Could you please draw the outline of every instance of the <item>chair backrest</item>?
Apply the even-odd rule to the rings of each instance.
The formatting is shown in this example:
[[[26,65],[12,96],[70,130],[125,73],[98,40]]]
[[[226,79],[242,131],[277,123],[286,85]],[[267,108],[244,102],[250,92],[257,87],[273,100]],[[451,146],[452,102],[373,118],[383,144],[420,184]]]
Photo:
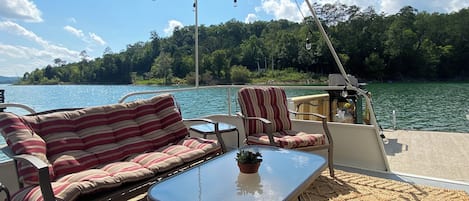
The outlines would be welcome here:
[[[247,117],[262,117],[272,122],[272,131],[275,132],[291,129],[291,123],[288,110],[287,99],[285,92],[282,88],[276,87],[246,87],[239,90],[238,95],[238,102],[239,102],[242,114]],[[266,133],[268,128],[259,121],[253,120],[246,120],[244,124],[246,135],[257,133]]]

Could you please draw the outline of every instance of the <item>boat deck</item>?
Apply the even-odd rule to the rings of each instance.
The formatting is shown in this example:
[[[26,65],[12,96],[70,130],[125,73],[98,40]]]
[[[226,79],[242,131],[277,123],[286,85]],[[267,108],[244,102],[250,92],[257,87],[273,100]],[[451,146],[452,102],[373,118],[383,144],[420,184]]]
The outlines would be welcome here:
[[[469,133],[456,133],[428,131],[386,130],[385,134],[390,143],[384,145],[391,171],[401,173],[458,181],[469,184],[469,152],[467,148],[469,145]]]
[[[410,182],[404,177],[387,173],[379,173],[344,167],[338,166],[335,171],[336,175],[335,179],[330,177],[328,170],[323,171],[321,175],[301,194],[298,200],[310,201],[353,200],[369,200],[373,201],[390,200],[445,200],[452,201],[456,200],[465,201],[469,201],[469,192],[457,187],[451,189],[444,187],[436,188],[429,184],[421,185]],[[147,192],[143,192],[128,200],[133,201],[143,201],[147,200]]]

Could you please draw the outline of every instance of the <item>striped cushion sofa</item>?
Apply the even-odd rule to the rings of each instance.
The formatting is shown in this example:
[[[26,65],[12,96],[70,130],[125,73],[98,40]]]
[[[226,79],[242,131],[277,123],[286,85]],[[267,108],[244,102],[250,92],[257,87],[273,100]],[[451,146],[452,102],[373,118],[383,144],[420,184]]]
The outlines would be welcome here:
[[[0,112],[0,130],[8,145],[9,150],[17,162],[18,179],[21,189],[12,195],[12,200],[71,200],[96,199],[95,195],[113,194],[115,189],[119,189],[126,185],[151,181],[161,178],[201,160],[218,154],[222,151],[219,141],[193,137],[189,137],[189,132],[183,121],[173,96],[169,94],[164,94],[147,99],[124,103],[91,107],[66,111],[59,111],[21,116],[12,113]],[[105,197],[100,199],[111,200]]]

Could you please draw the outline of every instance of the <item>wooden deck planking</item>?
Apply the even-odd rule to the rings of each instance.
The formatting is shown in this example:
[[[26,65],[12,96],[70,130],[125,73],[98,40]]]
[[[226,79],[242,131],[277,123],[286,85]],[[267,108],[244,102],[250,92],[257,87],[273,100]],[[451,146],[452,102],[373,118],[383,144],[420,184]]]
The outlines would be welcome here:
[[[469,182],[469,133],[456,133],[428,131],[386,130],[385,135],[389,140],[389,144],[385,144],[385,148],[391,171],[417,175],[465,182]]]

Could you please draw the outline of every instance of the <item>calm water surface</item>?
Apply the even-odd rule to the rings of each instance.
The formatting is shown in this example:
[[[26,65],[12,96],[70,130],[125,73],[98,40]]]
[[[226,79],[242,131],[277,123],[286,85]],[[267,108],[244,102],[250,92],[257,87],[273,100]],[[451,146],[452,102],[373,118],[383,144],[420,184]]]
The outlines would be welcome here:
[[[373,101],[375,108],[378,121],[383,128],[392,128],[392,113],[395,109],[396,115],[397,129],[459,132],[469,133],[469,122],[466,118],[469,108],[469,83],[414,83],[410,84],[406,83],[400,83],[396,84],[371,84],[366,87],[372,94]]]
[[[393,128],[392,117],[393,109],[396,113],[396,123],[397,129],[444,131],[469,133],[469,122],[465,116],[469,107],[469,83],[387,83],[385,84],[369,84],[365,88],[372,93],[373,103],[378,121],[383,128]],[[42,111],[60,108],[71,108],[93,106],[117,103],[119,99],[130,92],[141,91],[148,91],[177,88],[177,87],[143,86],[121,85],[61,85],[39,86],[24,86],[0,85],[0,89],[5,89],[5,102],[14,103],[20,103],[28,105],[37,111]],[[191,118],[213,114],[227,113],[227,89],[205,89],[175,93],[176,98],[181,106],[184,118]],[[286,94],[290,97],[322,92],[311,92],[307,90],[288,90]],[[233,89],[231,100],[233,113],[239,110],[235,97],[236,93]],[[153,95],[145,95],[127,99],[128,101],[140,98],[147,98]],[[7,111],[25,114],[23,109],[12,109]],[[4,144],[4,139],[0,136],[0,144]],[[0,154],[0,162],[4,156]]]

